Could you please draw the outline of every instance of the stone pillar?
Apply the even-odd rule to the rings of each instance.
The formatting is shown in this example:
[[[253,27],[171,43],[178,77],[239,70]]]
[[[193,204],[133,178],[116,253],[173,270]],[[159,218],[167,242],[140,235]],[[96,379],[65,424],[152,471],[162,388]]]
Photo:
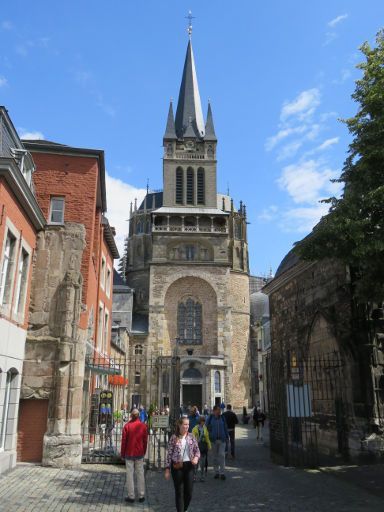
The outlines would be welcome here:
[[[83,225],[69,223],[62,227],[48,228],[39,234],[31,293],[30,324],[27,338],[26,357],[21,393],[22,398],[49,398],[47,429],[43,442],[43,465],[58,467],[71,467],[81,464],[82,449],[81,428],[82,398],[85,361],[85,335],[80,332],[78,328],[81,310],[82,276],[80,272],[82,256],[85,245],[85,229]]]

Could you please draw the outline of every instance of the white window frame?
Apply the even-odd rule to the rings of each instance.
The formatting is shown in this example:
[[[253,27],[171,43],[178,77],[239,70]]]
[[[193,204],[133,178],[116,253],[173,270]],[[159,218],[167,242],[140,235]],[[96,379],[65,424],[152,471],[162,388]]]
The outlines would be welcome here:
[[[5,230],[3,242],[1,258],[0,263],[0,285],[2,284],[0,291],[0,311],[6,314],[10,313],[11,311],[12,302],[14,289],[14,285],[17,267],[18,258],[20,246],[20,232],[16,228],[12,222],[7,217],[5,225]],[[7,272],[8,274],[9,260],[7,266],[7,270],[3,273],[3,266],[5,263],[5,256],[6,244],[9,233],[15,240],[15,247],[14,262],[10,284],[9,288],[10,288],[9,298],[8,302],[4,305],[4,300],[6,280]]]
[[[97,351],[102,352],[103,341],[104,323],[104,306],[103,302],[99,302],[98,315],[98,327],[96,343]]]
[[[110,298],[111,294],[111,287],[112,275],[112,271],[111,266],[107,264],[106,271],[106,282],[105,289],[107,297]]]
[[[103,252],[102,254],[101,260],[100,275],[100,285],[101,289],[105,290],[106,269],[106,258]]]
[[[25,317],[25,308],[29,283],[29,277],[31,261],[32,251],[31,247],[22,239],[20,246],[16,271],[16,284],[13,302],[13,314],[15,319],[19,322],[23,322]],[[25,271],[25,281],[23,284],[22,280],[24,273],[24,265],[22,269],[22,274],[20,271],[20,266],[22,262],[23,251],[27,256],[27,261]],[[20,301],[20,307],[18,306]]]
[[[62,225],[64,224],[65,214],[65,197],[63,196],[57,195],[59,196],[52,196],[51,195],[50,200],[49,219],[48,224],[53,225]],[[62,200],[63,204],[62,215],[62,221],[60,222],[56,222],[52,221],[51,216],[52,218],[52,204],[53,200]]]
[[[11,386],[12,378],[12,373],[9,371],[5,373],[0,373],[0,376],[5,375],[5,382],[4,395],[3,393],[4,398],[2,416],[2,420],[0,434],[0,453],[5,451],[5,446],[7,430],[8,417],[10,401]]]
[[[103,352],[107,354],[108,344],[108,336],[109,332],[110,316],[109,311],[105,306],[104,310],[104,314],[103,337]]]

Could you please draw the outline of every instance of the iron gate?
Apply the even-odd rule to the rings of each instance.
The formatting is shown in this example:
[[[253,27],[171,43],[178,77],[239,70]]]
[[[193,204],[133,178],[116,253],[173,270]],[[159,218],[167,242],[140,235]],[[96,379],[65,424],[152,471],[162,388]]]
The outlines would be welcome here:
[[[143,415],[148,427],[149,438],[147,452],[145,458],[147,468],[159,468],[164,467],[167,443],[175,421],[179,417],[180,405],[180,361],[178,357],[157,356],[147,357],[140,353],[128,358],[110,358],[97,356],[86,360],[86,364],[83,394],[82,423],[82,463],[121,463],[120,449],[123,427],[128,420],[133,407],[143,408]]]
[[[304,360],[297,360],[294,354],[288,354],[286,359],[269,355],[267,362],[267,370],[271,452],[273,458],[287,466],[317,467],[323,464],[340,463],[348,460],[348,431],[345,395],[344,362],[338,351],[332,353],[311,356]]]

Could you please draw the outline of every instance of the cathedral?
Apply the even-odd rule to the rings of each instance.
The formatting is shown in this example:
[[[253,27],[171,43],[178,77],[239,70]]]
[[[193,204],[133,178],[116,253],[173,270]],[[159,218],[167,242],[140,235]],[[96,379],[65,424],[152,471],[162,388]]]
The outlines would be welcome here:
[[[230,403],[236,408],[251,405],[251,381],[249,337],[250,327],[249,282],[246,207],[240,202],[238,209],[229,195],[217,194],[217,166],[216,153],[217,143],[211,107],[209,103],[205,122],[202,110],[191,38],[189,38],[175,117],[171,101],[163,141],[163,191],[148,192],[141,205],[131,205],[130,224],[125,257],[125,275],[127,283],[134,291],[133,320],[130,346],[136,348],[134,354],[144,354],[145,358],[178,356],[180,363],[180,405],[196,404],[200,408],[205,404]],[[145,391],[137,389],[137,397],[131,401],[142,402]],[[168,405],[169,398],[165,393],[160,398],[160,405]]]

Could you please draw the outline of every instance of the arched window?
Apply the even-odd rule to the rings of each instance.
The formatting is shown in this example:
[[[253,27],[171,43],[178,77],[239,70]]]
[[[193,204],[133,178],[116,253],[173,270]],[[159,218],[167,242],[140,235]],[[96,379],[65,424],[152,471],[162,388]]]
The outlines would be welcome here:
[[[200,303],[190,298],[184,302],[180,302],[178,306],[178,336],[181,343],[190,344],[202,344],[202,307]]]
[[[183,204],[184,187],[183,186],[183,169],[179,166],[176,170],[176,203],[179,204]]]
[[[214,381],[215,389],[215,393],[221,393],[221,379],[220,372],[218,371],[215,372]]]
[[[199,168],[197,172],[197,203],[200,204],[204,204],[205,202],[205,172],[203,168]]]
[[[182,378],[189,379],[202,379],[202,375],[200,371],[196,368],[187,368],[183,373]]]
[[[187,204],[194,204],[194,172],[193,168],[189,167],[187,170],[187,187],[186,200]]]
[[[142,355],[143,353],[143,346],[138,344],[139,345],[135,345],[134,350],[135,355]]]

